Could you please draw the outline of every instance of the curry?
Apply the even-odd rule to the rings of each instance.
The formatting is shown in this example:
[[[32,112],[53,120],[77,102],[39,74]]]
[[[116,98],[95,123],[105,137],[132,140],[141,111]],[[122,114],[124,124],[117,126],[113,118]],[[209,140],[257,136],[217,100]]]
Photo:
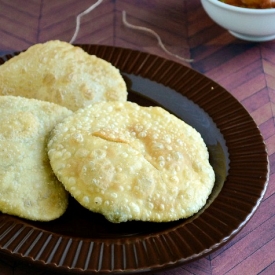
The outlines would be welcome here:
[[[225,3],[228,4],[240,7],[251,8],[261,9],[268,8],[275,8],[275,0],[220,0],[220,1]]]

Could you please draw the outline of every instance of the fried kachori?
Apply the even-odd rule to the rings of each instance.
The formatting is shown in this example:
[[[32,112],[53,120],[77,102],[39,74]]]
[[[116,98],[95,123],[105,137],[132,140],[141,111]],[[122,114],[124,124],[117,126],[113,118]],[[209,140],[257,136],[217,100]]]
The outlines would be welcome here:
[[[18,55],[13,57],[0,66],[0,95],[11,95],[37,99],[52,102],[64,106],[73,111],[99,101],[127,101],[127,89],[123,78],[119,70],[110,63],[94,55],[90,55],[81,48],[59,40],[55,40],[34,45]]]
[[[131,102],[101,102],[79,110],[56,126],[51,134],[48,145],[48,152],[51,165],[57,177],[76,200],[83,206],[91,211],[103,214],[110,221],[116,223],[134,220],[160,222],[166,222],[189,217],[198,212],[205,204],[214,184],[215,178],[214,172],[209,162],[209,156],[207,148],[200,134],[192,127],[160,107],[143,107]]]
[[[47,221],[55,219],[61,216],[66,210],[68,203],[68,193],[54,175],[50,165],[46,148],[49,133],[56,124],[73,112],[64,107],[51,103],[38,100],[12,96],[1,96],[0,99],[0,211],[9,214],[21,217],[26,219],[40,221]]]

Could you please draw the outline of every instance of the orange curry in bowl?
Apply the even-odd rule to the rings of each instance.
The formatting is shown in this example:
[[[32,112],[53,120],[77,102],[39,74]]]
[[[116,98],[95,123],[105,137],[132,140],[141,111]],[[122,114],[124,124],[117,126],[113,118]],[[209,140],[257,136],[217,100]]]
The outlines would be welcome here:
[[[220,1],[225,3],[228,4],[240,7],[251,8],[256,8],[260,9],[267,8],[275,8],[275,0],[220,0]]]

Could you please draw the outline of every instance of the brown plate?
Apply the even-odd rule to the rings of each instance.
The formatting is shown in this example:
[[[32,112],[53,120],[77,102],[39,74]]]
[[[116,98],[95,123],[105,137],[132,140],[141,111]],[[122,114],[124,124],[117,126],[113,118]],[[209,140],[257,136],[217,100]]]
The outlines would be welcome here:
[[[131,222],[119,224],[112,224],[104,219],[102,215],[92,213],[80,206],[72,197],[68,209],[60,219],[46,223],[32,222],[0,213],[0,253],[59,272],[69,272],[69,274],[91,274],[112,273],[119,274],[153,272],[178,266],[203,256],[218,248],[240,231],[256,210],[266,190],[269,169],[266,148],[259,130],[251,117],[238,101],[219,85],[206,77],[191,69],[177,63],[146,53],[108,46],[80,45],[84,50],[107,60],[120,69],[128,85],[129,91],[129,99],[143,105],[160,105],[193,126],[202,134],[210,153],[210,161],[214,168],[216,176],[215,187],[205,207],[191,218],[168,223]],[[0,59],[0,64],[13,56],[9,55]]]

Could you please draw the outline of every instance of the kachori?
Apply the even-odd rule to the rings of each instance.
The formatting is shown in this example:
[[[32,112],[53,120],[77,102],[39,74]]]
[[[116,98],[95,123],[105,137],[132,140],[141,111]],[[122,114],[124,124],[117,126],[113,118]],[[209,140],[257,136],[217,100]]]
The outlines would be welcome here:
[[[72,113],[71,111],[64,107],[52,103],[20,97],[10,96],[1,96],[0,99],[0,211],[11,215],[15,215],[26,219],[38,221],[49,221],[60,217],[66,210],[68,203],[68,193],[57,179],[54,174],[51,168],[46,150],[46,146],[49,133],[56,124]]]
[[[54,40],[43,43],[33,45],[25,51],[12,58],[0,66],[0,95],[11,95],[37,99],[52,102],[64,106],[73,111],[99,101],[127,101],[127,89],[123,78],[118,69],[108,62],[94,55],[90,55],[81,48],[59,40]]]
[[[214,184],[215,178],[214,172],[209,162],[209,156],[207,148],[200,134],[192,127],[160,107],[143,107],[131,102],[101,102],[79,110],[56,126],[51,134],[48,145],[48,152],[51,165],[57,177],[76,200],[83,206],[91,211],[103,214],[110,221],[116,223],[134,220],[161,222],[167,222],[189,217],[198,212],[205,204]]]

